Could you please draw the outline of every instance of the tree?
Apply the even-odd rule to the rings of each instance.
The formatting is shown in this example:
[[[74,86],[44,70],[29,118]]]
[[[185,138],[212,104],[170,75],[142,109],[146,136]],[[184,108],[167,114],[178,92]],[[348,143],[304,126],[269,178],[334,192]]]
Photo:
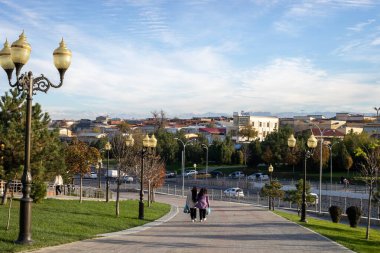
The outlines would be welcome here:
[[[90,165],[98,163],[100,157],[100,153],[96,148],[88,146],[87,144],[76,139],[74,139],[70,145],[66,149],[66,154],[65,159],[67,167],[72,174],[80,174],[80,203],[82,203],[82,190],[83,176],[91,171]]]
[[[246,139],[248,142],[257,137],[258,133],[258,131],[251,125],[253,124],[248,124],[248,125],[244,127],[240,130],[238,134],[242,137]]]
[[[155,190],[163,185],[165,180],[165,163],[163,159],[161,159],[159,155],[154,154],[150,156],[149,155],[146,163],[144,163],[144,178],[145,188],[148,189],[148,201],[149,207],[151,202],[155,202]]]
[[[3,164],[1,172],[1,176],[7,180],[5,191],[6,194],[9,185],[10,181],[14,178],[17,172],[17,177],[19,180],[24,166],[25,148],[25,133],[26,111],[26,94],[15,89],[13,89],[3,95],[0,100],[0,132],[1,140],[5,146],[3,154]],[[64,160],[62,154],[63,145],[61,144],[57,131],[49,131],[48,127],[50,120],[48,113],[43,113],[40,104],[35,104],[32,108],[31,148],[31,164],[30,168],[33,179],[37,181],[42,181],[51,180],[56,173],[64,173],[65,169]],[[2,203],[6,203],[6,196],[4,193]]]
[[[167,164],[173,164],[176,162],[177,158],[177,153],[179,149],[178,141],[174,139],[175,137],[173,134],[168,132],[164,129],[158,129],[156,133],[155,133],[157,140],[157,145],[156,152],[165,160]]]
[[[270,197],[269,198],[270,203],[271,201],[272,210],[274,210],[274,206],[273,199],[276,198],[282,199],[284,196],[285,193],[282,189],[281,191],[282,185],[279,181],[275,180],[273,180],[269,183],[266,183],[262,189],[261,190],[261,195]]]
[[[265,151],[262,155],[262,160],[266,162],[268,164],[272,163],[273,161],[273,154],[269,146],[267,146]]]
[[[322,144],[322,168],[327,165],[328,165],[329,159],[330,157],[329,150],[327,146]],[[321,154],[321,148],[320,148],[321,143],[319,140],[317,146],[315,149],[313,153],[313,157],[314,165],[320,165]]]
[[[303,179],[299,179],[296,184],[296,189],[287,191],[286,194],[285,201],[290,201],[288,202],[296,203],[297,205],[298,214],[300,214],[300,207],[302,203],[303,183]],[[309,182],[306,182],[306,190],[305,188],[306,196],[306,203],[309,204],[314,202],[315,200],[315,198],[314,197],[310,195],[311,186],[310,186]]]
[[[362,179],[366,184],[368,188],[368,210],[367,217],[366,238],[368,241],[369,237],[370,226],[371,212],[371,207],[373,191],[374,185],[377,179],[377,175],[379,170],[380,162],[380,146],[378,142],[373,141],[369,146],[361,148],[356,148],[356,155],[363,157],[365,162],[361,163],[361,171]]]
[[[249,143],[248,148],[247,162],[249,166],[256,166],[260,163],[262,162],[262,151],[261,144],[259,140],[252,141],[254,142]]]
[[[118,162],[117,166],[118,170],[117,181],[117,190],[116,195],[115,212],[117,217],[119,217],[120,213],[120,193],[121,175],[121,171],[125,171],[125,168],[127,164],[124,159],[128,156],[129,153],[133,152],[133,148],[126,145],[126,140],[125,136],[121,133],[116,133],[111,140],[112,151],[113,155],[117,160]]]

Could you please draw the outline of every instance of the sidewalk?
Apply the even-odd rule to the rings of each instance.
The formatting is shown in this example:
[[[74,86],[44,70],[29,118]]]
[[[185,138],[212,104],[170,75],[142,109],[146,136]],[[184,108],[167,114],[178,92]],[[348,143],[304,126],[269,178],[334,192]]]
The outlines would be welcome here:
[[[163,218],[155,224],[148,224],[139,228],[102,235],[103,237],[52,247],[41,249],[33,252],[45,253],[52,252],[105,252],[109,253],[118,252],[142,252],[146,253],[177,252],[227,253],[242,252],[292,252],[353,252],[321,236],[294,223],[288,221],[264,209],[250,205],[236,203],[215,201],[211,202],[212,212],[205,222],[192,223],[188,214],[184,214],[182,208],[184,204],[184,198],[162,195],[157,195],[157,201],[168,203],[173,206],[171,214]],[[137,193],[123,195],[124,198],[137,198]]]

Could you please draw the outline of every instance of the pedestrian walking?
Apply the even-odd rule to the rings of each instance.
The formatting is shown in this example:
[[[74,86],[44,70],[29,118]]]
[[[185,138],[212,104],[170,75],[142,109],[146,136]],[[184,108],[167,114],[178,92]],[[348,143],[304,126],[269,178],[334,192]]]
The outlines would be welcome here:
[[[186,204],[190,211],[190,217],[193,223],[194,222],[196,221],[196,208],[195,206],[197,202],[197,188],[194,186],[190,192],[188,193],[186,201]]]
[[[207,189],[205,188],[201,188],[198,194],[198,198],[197,202],[195,206],[197,208],[199,208],[200,222],[206,221],[206,209],[210,207],[209,203],[209,199],[207,193]]]
[[[56,192],[56,196],[57,195],[61,194],[62,190],[61,192],[61,187],[63,184],[63,180],[61,175],[56,175],[54,183],[55,188]]]

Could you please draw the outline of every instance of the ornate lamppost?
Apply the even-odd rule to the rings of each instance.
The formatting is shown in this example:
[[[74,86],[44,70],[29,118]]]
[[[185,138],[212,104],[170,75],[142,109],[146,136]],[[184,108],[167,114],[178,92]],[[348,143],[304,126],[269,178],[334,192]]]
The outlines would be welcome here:
[[[31,231],[31,204],[32,200],[30,195],[32,180],[30,170],[31,131],[32,101],[32,96],[38,91],[47,92],[50,87],[57,88],[62,87],[65,72],[70,67],[72,54],[66,46],[63,40],[60,42],[60,46],[53,52],[54,65],[58,69],[60,76],[60,83],[57,85],[54,84],[42,74],[38,77],[34,78],[31,71],[20,76],[20,72],[22,68],[27,62],[30,56],[31,48],[30,44],[26,40],[24,32],[18,37],[20,38],[9,46],[8,40],[4,43],[4,47],[0,52],[0,64],[7,74],[9,83],[12,88],[16,87],[20,91],[24,91],[27,95],[25,135],[25,149],[24,168],[22,178],[22,191],[23,195],[20,201],[20,212],[19,235],[16,243],[21,244],[32,244]],[[13,71],[16,68],[16,82],[12,84],[11,80]]]
[[[306,179],[307,179],[306,175],[307,169],[306,171],[307,165],[307,159],[310,158],[313,153],[313,152],[317,145],[317,140],[313,134],[312,134],[307,141],[307,148],[303,151],[304,161],[304,172],[303,185],[302,198],[301,213],[301,217],[300,221],[303,222],[307,222],[306,217]],[[291,134],[291,135],[288,139],[288,147],[289,147],[293,150],[296,144],[296,140],[293,134]]]
[[[109,190],[110,186],[109,175],[109,151],[110,151],[112,147],[110,143],[111,142],[107,142],[104,147],[107,152],[107,167],[106,184],[106,202],[109,202]]]
[[[269,167],[268,166],[268,171],[270,178],[269,177],[270,181],[270,186],[272,190],[272,174],[274,169],[271,163]],[[272,208],[273,203],[272,196],[269,196],[268,201],[269,201],[268,206],[269,210],[273,209]]]
[[[150,138],[148,134],[147,133],[143,139],[143,144],[141,152],[141,165],[140,186],[140,191],[139,212],[139,219],[144,219],[144,204],[143,200],[144,196],[144,158],[145,156],[154,154],[154,149],[156,148],[157,144],[157,140],[154,135],[154,133]],[[127,146],[131,146],[133,145],[133,139],[131,135],[130,135],[126,142],[127,142]],[[132,143],[132,144],[128,144],[128,143]]]

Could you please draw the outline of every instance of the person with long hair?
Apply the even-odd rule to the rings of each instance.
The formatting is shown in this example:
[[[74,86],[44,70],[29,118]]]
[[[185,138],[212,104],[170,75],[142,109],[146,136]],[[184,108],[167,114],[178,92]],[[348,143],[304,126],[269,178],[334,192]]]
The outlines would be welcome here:
[[[206,209],[210,207],[209,200],[207,193],[207,189],[205,188],[201,188],[198,194],[198,200],[195,206],[197,208],[199,208],[200,222],[206,221]]]
[[[195,206],[197,202],[197,190],[196,186],[193,186],[192,190],[188,193],[186,201],[186,205],[189,207],[190,213],[190,217],[193,223],[196,219],[196,210]]]

